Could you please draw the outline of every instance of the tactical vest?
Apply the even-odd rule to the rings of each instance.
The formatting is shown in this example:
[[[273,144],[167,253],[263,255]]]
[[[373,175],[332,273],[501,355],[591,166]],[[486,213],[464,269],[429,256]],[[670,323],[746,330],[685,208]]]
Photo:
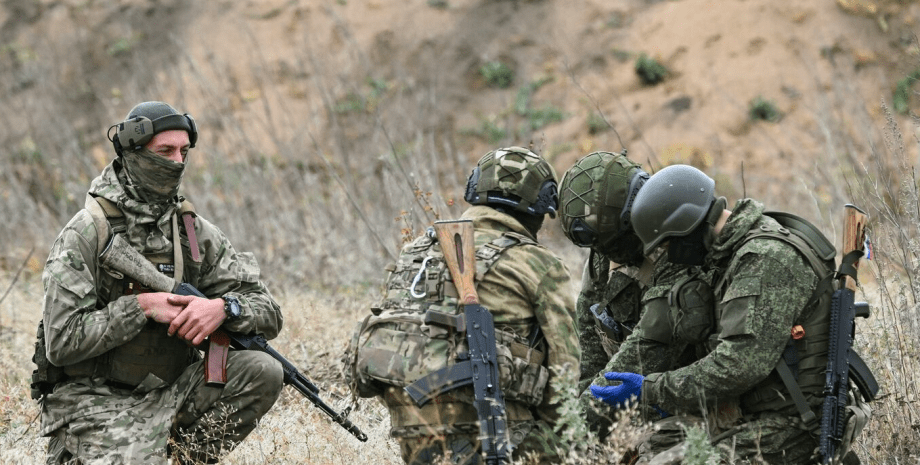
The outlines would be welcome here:
[[[386,268],[390,272],[383,301],[371,308],[372,314],[356,326],[348,351],[347,381],[362,398],[381,395],[387,386],[404,387],[432,372],[455,363],[459,354],[468,350],[464,335],[457,290],[452,281],[440,248],[431,230],[403,248],[396,264]],[[531,406],[541,403],[549,372],[544,365],[543,343],[529,340],[527,336],[496,329],[497,358],[499,363],[500,383],[506,401],[519,401]],[[475,282],[479,282],[507,249],[518,245],[536,243],[525,236],[511,232],[490,238],[477,231],[476,271]]]
[[[766,216],[773,218],[779,225],[768,223],[748,232],[738,244],[738,248],[749,241],[757,239],[779,240],[794,247],[811,267],[818,279],[818,283],[795,324],[790,330],[791,336],[782,357],[770,375],[755,387],[742,395],[740,399],[742,410],[746,415],[760,412],[790,410],[794,405],[803,419],[815,417],[810,414],[813,406],[821,404],[827,361],[831,299],[838,282],[834,279],[836,250],[823,234],[809,222],[792,214],[777,212],[764,212]],[[726,281],[725,277],[715,284],[716,295],[722,295]]]
[[[149,320],[143,329],[131,340],[96,357],[50,371],[48,367],[54,367],[46,359],[43,325],[40,321],[35,354],[33,358],[38,368],[33,375],[33,398],[37,398],[53,389],[53,385],[69,377],[89,376],[105,378],[108,383],[124,388],[133,388],[152,375],[169,384],[173,383],[190,364],[199,359],[198,352],[181,339],[167,335],[168,325]],[[196,285],[201,265],[197,242],[193,246],[189,239],[194,237],[194,207],[184,199],[173,220],[174,254],[144,254],[163,274]],[[85,206],[93,219],[97,232],[97,250],[102,250],[112,234],[124,233],[126,229],[124,215],[115,204],[103,198],[87,195]],[[97,283],[97,309],[101,309],[120,296],[152,292],[138,282],[129,277],[106,273]],[[179,217],[183,218],[183,229],[180,234]]]
[[[596,329],[606,337],[602,342],[605,346],[605,351],[612,357],[618,347],[632,332],[640,318],[640,309],[638,305],[627,315],[615,315],[610,310],[610,305],[614,300],[623,298],[623,293],[631,284],[637,284],[640,293],[644,293],[650,282],[655,260],[647,256],[640,267],[628,267],[621,265],[611,271],[611,261],[605,256],[592,249],[589,254],[588,264],[590,284],[594,295],[602,300],[590,306]],[[614,273],[621,274],[629,279],[612,279]]]

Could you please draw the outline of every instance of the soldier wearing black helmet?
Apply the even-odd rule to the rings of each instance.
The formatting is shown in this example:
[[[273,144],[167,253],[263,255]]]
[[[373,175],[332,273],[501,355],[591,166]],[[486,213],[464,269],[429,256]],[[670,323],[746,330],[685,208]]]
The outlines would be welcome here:
[[[548,162],[530,150],[520,147],[507,147],[488,152],[479,161],[468,178],[464,198],[471,205],[460,218],[473,221],[476,252],[475,284],[480,302],[493,316],[509,440],[513,460],[531,457],[542,463],[560,463],[566,449],[553,430],[561,415],[555,399],[561,370],[578,370],[579,350],[576,338],[570,274],[560,259],[536,240],[546,215],[555,216],[558,207],[556,174]],[[421,383],[446,366],[455,367],[466,348],[464,332],[456,330],[456,316],[462,316],[456,289],[449,274],[439,242],[426,233],[405,246],[395,264],[390,265],[383,300],[372,308],[372,313],[357,327],[348,352],[346,377],[356,394],[363,397],[379,396],[390,411],[391,433],[399,443],[403,459],[410,464],[448,463],[465,464],[482,463],[479,422],[472,386],[464,385],[441,393],[420,407],[406,392],[405,386],[427,387],[437,382]]]
[[[752,199],[741,199],[728,211],[726,198],[715,196],[715,182],[695,167],[673,164],[652,176],[636,197],[631,214],[633,227],[648,254],[658,248],[667,249],[668,260],[689,270],[709,269],[713,303],[712,311],[687,311],[682,302],[676,302],[676,318],[652,320],[648,326],[676,335],[683,317],[697,315],[697,324],[685,334],[702,342],[705,351],[690,365],[650,372],[630,371],[611,363],[604,378],[616,385],[591,385],[592,395],[617,408],[636,400],[656,410],[661,416],[652,435],[638,445],[639,462],[682,459],[686,449],[682,444],[687,425],[705,425],[723,458],[755,463],[819,463],[818,439],[828,351],[834,248],[811,223],[787,213],[765,212],[763,204]],[[851,442],[868,420],[869,411],[858,391],[854,389],[838,456],[825,458],[858,464],[855,453],[846,453]]]
[[[194,119],[163,102],[151,101],[137,104],[122,121],[110,127],[108,135],[117,156],[90,185],[84,209],[78,212],[62,230],[51,249],[42,278],[45,289],[43,312],[34,359],[38,367],[33,377],[33,396],[41,400],[41,434],[50,437],[47,463],[167,463],[171,457],[194,462],[215,462],[247,436],[280,395],[283,374],[279,362],[259,351],[231,351],[226,362],[226,385],[216,387],[206,386],[199,353],[194,349],[219,327],[242,333],[257,333],[271,339],[282,329],[281,310],[261,280],[259,268],[252,254],[236,251],[224,233],[197,213],[179,193],[189,151],[199,139]],[[100,255],[113,236],[121,235],[130,247],[155,265],[160,272],[199,289],[207,299],[148,290],[137,277],[123,274],[101,265]]]

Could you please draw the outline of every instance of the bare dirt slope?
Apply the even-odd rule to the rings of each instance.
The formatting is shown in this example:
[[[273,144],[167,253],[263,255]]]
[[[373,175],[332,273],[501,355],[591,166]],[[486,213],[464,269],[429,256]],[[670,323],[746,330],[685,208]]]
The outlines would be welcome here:
[[[448,199],[458,199],[468,164],[496,145],[532,145],[553,161],[560,173],[589,151],[626,149],[652,170],[673,162],[695,163],[717,179],[720,191],[734,199],[745,194],[767,200],[773,208],[793,207],[820,224],[825,211],[847,201],[839,160],[870,163],[865,154],[881,142],[867,136],[867,128],[885,125],[879,102],[890,99],[897,82],[918,67],[915,32],[920,6],[914,1],[824,0],[780,3],[768,0],[678,1],[602,0],[409,0],[328,1],[286,0],[187,2],[172,0],[106,2],[67,0],[4,0],[0,6],[3,116],[0,137],[14,165],[3,180],[5,191],[27,190],[36,200],[40,222],[5,212],[10,221],[23,223],[27,234],[17,244],[19,255],[31,239],[42,257],[56,230],[79,207],[87,182],[113,155],[100,133],[141,99],[167,99],[196,116],[202,131],[201,154],[192,161],[203,171],[216,164],[245,163],[292,151],[278,166],[314,173],[330,169],[351,176],[343,182],[371,197],[385,152],[402,153],[411,161],[450,162],[458,166],[427,187]],[[661,85],[643,85],[633,68],[641,53],[656,59],[670,71]],[[489,62],[502,62],[514,72],[508,88],[489,87],[480,70]],[[771,101],[783,115],[779,122],[751,121],[748,107],[756,97]],[[58,160],[22,163],[23,153],[67,154]],[[22,234],[22,229],[7,228],[5,234]]]

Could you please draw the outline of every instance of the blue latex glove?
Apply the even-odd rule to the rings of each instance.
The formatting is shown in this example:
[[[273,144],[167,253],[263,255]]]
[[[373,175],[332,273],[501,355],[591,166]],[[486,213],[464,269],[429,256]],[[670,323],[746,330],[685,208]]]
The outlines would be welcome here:
[[[634,397],[637,402],[641,397],[641,387],[645,377],[635,373],[606,372],[604,376],[607,380],[622,381],[620,385],[601,387],[603,386],[590,385],[591,394],[598,399],[615,407],[622,408]]]

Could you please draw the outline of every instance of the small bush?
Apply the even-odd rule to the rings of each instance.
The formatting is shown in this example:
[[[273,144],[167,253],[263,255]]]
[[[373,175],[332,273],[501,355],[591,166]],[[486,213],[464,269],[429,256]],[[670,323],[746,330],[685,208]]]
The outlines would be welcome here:
[[[773,102],[765,99],[761,96],[758,96],[749,103],[749,117],[753,120],[762,120],[770,122],[777,122],[781,119],[782,115]]]
[[[562,110],[552,106],[547,106],[541,109],[535,109],[528,112],[527,117],[528,115],[529,126],[531,130],[538,130],[550,124],[563,121],[565,119],[565,115]]]
[[[912,73],[898,81],[893,95],[892,106],[895,111],[900,114],[905,114],[909,111],[910,96],[912,91],[911,86],[918,79],[920,79],[920,67]]]
[[[597,113],[593,112],[588,115],[587,122],[588,130],[589,134],[594,135],[601,133],[610,129],[610,127],[605,119]]]
[[[654,85],[663,81],[669,73],[668,69],[654,59],[642,53],[637,59],[635,65],[635,69],[636,73],[645,84],[650,85]]]
[[[480,69],[480,73],[489,87],[502,88],[502,89],[510,87],[514,78],[514,74],[513,70],[503,63],[496,61],[485,63]]]

